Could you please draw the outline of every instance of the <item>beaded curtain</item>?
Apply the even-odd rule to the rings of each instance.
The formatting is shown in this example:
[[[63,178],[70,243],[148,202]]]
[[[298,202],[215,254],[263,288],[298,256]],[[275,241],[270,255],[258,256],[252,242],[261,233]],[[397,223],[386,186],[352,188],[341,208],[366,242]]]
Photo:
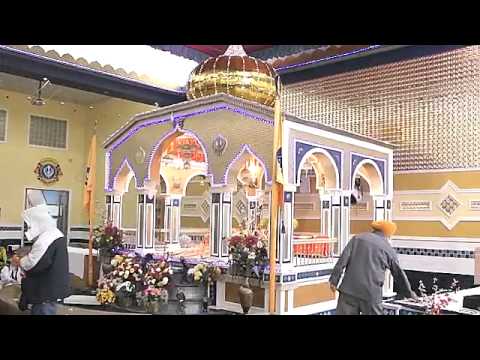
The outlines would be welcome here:
[[[286,111],[303,119],[321,123],[379,139],[397,145],[394,155],[394,171],[417,170],[471,168],[480,167],[480,77],[480,46],[472,46],[453,51],[320,78],[306,82],[286,86],[283,97]]]

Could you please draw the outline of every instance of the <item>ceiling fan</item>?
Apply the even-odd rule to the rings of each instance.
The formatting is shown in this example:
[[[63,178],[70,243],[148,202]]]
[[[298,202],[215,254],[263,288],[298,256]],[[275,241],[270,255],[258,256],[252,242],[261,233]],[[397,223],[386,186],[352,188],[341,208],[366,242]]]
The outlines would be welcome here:
[[[42,98],[42,91],[46,86],[51,85],[51,83],[49,79],[45,77],[43,79],[39,81],[38,89],[37,89],[36,93],[31,96],[27,97],[27,98],[31,103],[32,105],[37,106],[42,106],[46,104],[47,100],[49,100],[53,95],[53,94],[47,99]]]

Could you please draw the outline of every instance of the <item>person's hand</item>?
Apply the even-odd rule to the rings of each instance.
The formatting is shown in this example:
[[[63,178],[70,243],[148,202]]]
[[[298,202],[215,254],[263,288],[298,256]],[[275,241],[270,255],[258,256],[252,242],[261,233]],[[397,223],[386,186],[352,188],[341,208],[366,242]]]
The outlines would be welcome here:
[[[337,290],[335,285],[331,283],[329,283],[331,291],[334,292],[338,291]]]
[[[20,266],[20,262],[21,258],[17,255],[15,255],[11,258],[11,262],[14,266],[18,267]]]

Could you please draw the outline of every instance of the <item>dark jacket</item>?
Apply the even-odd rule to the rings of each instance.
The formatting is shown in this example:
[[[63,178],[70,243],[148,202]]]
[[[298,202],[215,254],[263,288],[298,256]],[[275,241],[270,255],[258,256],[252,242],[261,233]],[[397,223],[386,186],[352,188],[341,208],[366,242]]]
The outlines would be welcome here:
[[[344,293],[371,303],[380,303],[382,300],[382,288],[384,283],[386,270],[389,269],[400,290],[405,296],[410,297],[412,292],[407,276],[401,268],[395,251],[388,242],[383,233],[375,231],[376,232],[361,234],[353,237],[344,250],[335,267],[329,280],[331,284],[337,286],[344,269],[345,269],[344,277],[338,290]]]
[[[29,304],[40,304],[49,301],[55,302],[59,299],[63,299],[70,296],[68,254],[67,245],[67,241],[65,237],[60,237],[51,243],[38,261],[35,266],[26,272],[26,276],[21,282],[23,302]]]

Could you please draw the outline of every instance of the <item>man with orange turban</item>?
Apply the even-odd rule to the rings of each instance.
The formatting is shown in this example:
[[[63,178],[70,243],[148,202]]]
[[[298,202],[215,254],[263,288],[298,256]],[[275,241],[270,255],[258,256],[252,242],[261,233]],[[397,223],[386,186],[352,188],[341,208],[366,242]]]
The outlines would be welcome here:
[[[384,221],[376,221],[371,224],[373,232],[365,233],[354,236],[347,245],[333,270],[332,274],[329,280],[331,289],[335,291],[345,268],[345,273],[338,291],[339,295],[336,313],[338,315],[383,315],[382,296],[382,289],[385,278],[385,273],[388,268],[391,272],[395,281],[398,282],[399,288],[408,297],[416,298],[416,294],[412,290],[406,274],[400,267],[396,253],[389,243],[387,239],[395,233],[397,227],[395,223]]]

